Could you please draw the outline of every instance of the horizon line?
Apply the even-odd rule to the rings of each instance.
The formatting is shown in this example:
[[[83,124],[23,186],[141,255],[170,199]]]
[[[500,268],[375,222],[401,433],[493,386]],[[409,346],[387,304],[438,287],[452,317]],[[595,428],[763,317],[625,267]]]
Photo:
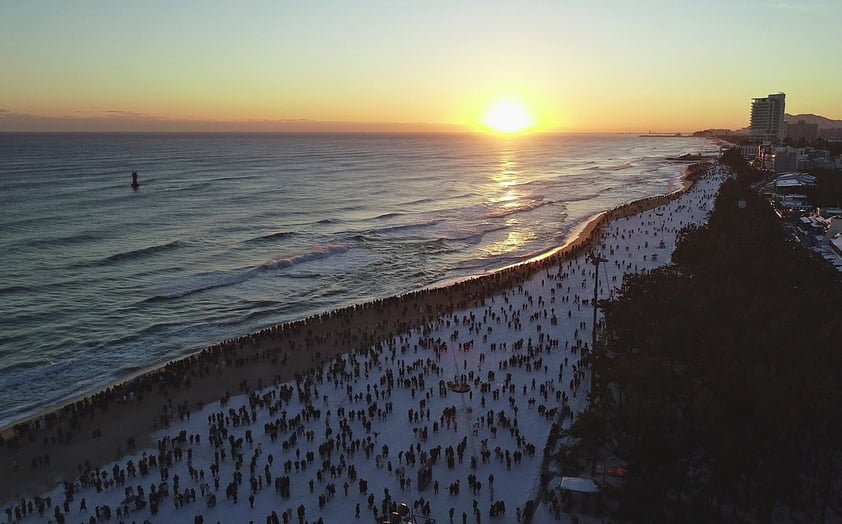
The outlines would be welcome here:
[[[702,129],[677,129],[661,130],[661,126],[638,125],[633,128],[621,126],[614,129],[578,129],[574,127],[544,127],[539,124],[522,132],[509,134],[496,132],[476,123],[373,121],[317,120],[304,118],[292,119],[247,119],[215,120],[163,117],[139,113],[108,111],[104,114],[82,115],[46,116],[0,109],[0,133],[231,133],[265,134],[280,133],[318,134],[379,133],[487,134],[507,136],[543,134],[656,134],[693,133]]]
[[[687,137],[707,130],[703,129],[695,131],[665,131],[661,132],[637,131],[590,131],[568,130],[528,131],[513,133],[502,133],[477,129],[435,130],[412,129],[408,130],[345,130],[341,129],[329,130],[218,130],[214,129],[172,130],[149,129],[139,130],[106,130],[102,129],[88,130],[55,130],[39,129],[35,130],[17,129],[0,129],[0,135],[397,135],[479,135],[505,137],[532,136],[537,135],[630,135],[667,137],[674,136]]]

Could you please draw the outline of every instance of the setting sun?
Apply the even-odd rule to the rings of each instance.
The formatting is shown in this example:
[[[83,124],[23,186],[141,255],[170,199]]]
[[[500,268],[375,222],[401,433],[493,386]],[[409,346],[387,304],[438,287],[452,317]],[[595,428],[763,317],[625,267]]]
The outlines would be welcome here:
[[[494,131],[502,133],[515,133],[524,131],[534,126],[534,120],[529,110],[521,103],[514,101],[504,101],[497,103],[491,107],[484,118],[483,123]]]

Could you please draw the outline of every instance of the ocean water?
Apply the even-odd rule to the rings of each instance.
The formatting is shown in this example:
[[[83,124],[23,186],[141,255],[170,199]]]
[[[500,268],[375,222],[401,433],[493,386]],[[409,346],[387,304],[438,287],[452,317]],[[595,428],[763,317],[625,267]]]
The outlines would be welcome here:
[[[215,342],[328,310],[482,273],[522,261],[560,245],[592,215],[629,201],[677,189],[686,164],[667,159],[686,153],[716,153],[714,144],[695,138],[644,138],[626,135],[547,135],[507,138],[476,135],[378,135],[0,134],[0,427],[66,399],[92,391],[137,370],[193,352]],[[141,188],[130,188],[131,171],[139,172]]]

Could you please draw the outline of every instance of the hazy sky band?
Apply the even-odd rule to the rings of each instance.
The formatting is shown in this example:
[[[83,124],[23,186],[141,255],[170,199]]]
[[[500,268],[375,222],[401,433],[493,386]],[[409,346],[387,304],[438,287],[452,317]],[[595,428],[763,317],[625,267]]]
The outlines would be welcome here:
[[[494,100],[514,97],[534,108],[540,130],[584,131],[693,130],[711,127],[741,128],[747,124],[750,98],[778,91],[787,92],[787,110],[842,118],[842,96],[837,77],[842,55],[837,25],[842,16],[842,2],[654,1],[439,2],[435,1],[310,1],[306,2],[150,1],[36,1],[0,3],[0,121],[14,117],[22,127],[31,117],[225,121],[273,121],[388,122],[474,126]]]

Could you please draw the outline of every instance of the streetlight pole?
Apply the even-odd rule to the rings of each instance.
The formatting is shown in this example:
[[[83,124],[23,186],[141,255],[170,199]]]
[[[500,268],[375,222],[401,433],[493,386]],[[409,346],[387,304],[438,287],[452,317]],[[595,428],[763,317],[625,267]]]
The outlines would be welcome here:
[[[586,259],[594,265],[594,296],[592,304],[593,308],[592,340],[591,351],[592,353],[595,349],[596,342],[597,312],[598,291],[599,281],[599,266],[601,262],[607,262],[607,259],[593,252],[591,252]]]
[[[592,391],[597,391],[598,376],[594,364],[595,351],[597,336],[597,306],[599,287],[599,266],[601,262],[607,262],[608,260],[594,252],[590,252],[586,259],[594,265],[594,295],[592,304],[593,310],[593,314],[591,354],[591,369]]]

